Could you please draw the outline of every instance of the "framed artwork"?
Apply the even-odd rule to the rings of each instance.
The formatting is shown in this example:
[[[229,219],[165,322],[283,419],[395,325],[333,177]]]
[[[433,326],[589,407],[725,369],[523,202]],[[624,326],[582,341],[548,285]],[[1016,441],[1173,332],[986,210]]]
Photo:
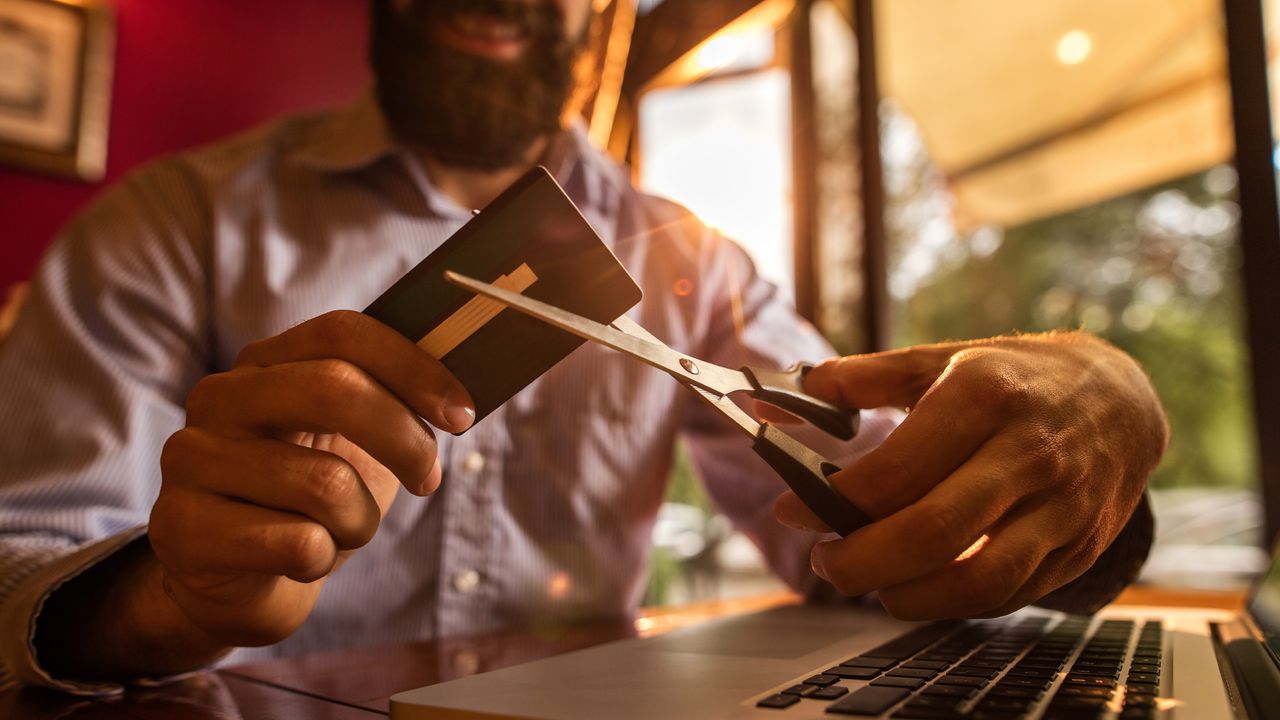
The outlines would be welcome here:
[[[97,0],[0,0],[0,163],[90,181],[99,180],[105,172],[114,41],[114,15],[110,7]]]

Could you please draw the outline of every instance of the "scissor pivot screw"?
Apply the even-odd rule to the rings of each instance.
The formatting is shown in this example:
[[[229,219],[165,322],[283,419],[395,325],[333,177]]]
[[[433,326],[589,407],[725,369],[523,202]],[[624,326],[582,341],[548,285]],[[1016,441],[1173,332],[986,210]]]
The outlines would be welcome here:
[[[699,368],[693,361],[687,358],[681,358],[679,362],[682,367],[688,372],[693,375],[699,374]]]

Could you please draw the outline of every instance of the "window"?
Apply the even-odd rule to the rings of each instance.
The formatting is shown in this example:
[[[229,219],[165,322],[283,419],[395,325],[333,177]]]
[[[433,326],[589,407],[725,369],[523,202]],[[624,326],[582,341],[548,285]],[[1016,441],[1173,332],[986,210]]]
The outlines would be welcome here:
[[[638,97],[634,162],[642,189],[680,202],[708,224],[740,243],[752,257],[759,272],[789,296],[794,292],[791,131],[791,75],[780,50],[785,44],[785,22],[791,9],[788,2],[767,2],[710,37],[648,85]],[[726,518],[716,515],[691,466],[687,452],[679,448],[667,498],[653,532],[655,549],[644,604],[670,604],[783,590],[747,537],[733,531]]]
[[[1158,522],[1157,545],[1143,575],[1154,583],[1215,586],[1239,584],[1262,567],[1261,520],[1241,285],[1236,171],[1230,166],[1231,132],[1220,5],[1197,1],[1031,5],[1004,14],[988,4],[943,7],[918,0],[877,2],[883,157],[893,345],[898,346],[1024,331],[1083,327],[1131,353],[1147,368],[1170,416],[1174,440],[1150,483]]]
[[[728,27],[680,61],[686,65],[638,96],[637,164],[644,187],[669,195],[746,244],[775,281],[813,299],[813,318],[842,353],[866,351],[886,318],[890,346],[1064,328],[1085,328],[1126,350],[1147,368],[1170,416],[1174,441],[1151,481],[1158,542],[1142,579],[1166,585],[1238,586],[1265,564],[1259,478],[1269,448],[1257,446],[1265,383],[1251,386],[1254,359],[1246,336],[1249,315],[1243,285],[1242,182],[1232,164],[1234,141],[1222,4],[1214,0],[1147,0],[1017,4],[986,0],[950,4],[919,0],[883,0],[865,6],[845,0],[810,0],[787,6],[791,22],[774,22],[748,42],[726,42]],[[879,94],[879,154],[863,158],[859,141],[858,48],[853,16],[871,7],[875,16],[873,44]],[[865,235],[862,172],[876,158],[882,163],[884,243],[857,242]],[[884,272],[886,313],[865,312],[880,300],[875,269]],[[1264,0],[1269,31],[1280,21],[1280,1]],[[677,474],[676,490],[691,480],[686,468]]]

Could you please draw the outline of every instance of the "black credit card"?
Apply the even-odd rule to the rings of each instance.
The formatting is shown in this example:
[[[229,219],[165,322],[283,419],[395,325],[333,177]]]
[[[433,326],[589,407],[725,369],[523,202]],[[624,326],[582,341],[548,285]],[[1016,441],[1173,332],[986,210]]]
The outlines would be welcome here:
[[[614,321],[641,300],[643,292],[549,173],[542,166],[530,170],[363,311],[406,336],[442,362],[471,393],[478,422],[582,344],[585,340],[446,282],[442,275],[447,269],[512,290],[605,324]]]

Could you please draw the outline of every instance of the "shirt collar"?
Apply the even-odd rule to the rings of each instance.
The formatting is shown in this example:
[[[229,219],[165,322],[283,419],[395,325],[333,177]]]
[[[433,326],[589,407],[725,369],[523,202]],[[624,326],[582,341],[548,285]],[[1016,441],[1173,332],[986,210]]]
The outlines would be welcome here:
[[[308,126],[302,130],[290,155],[293,160],[316,170],[338,173],[361,169],[396,151],[396,143],[377,103],[373,90],[369,88],[351,103],[321,117],[319,121]]]
[[[398,156],[415,163],[410,154],[397,143],[378,105],[374,91],[371,87],[352,102],[324,116],[318,121],[303,128],[289,156],[296,162],[323,172],[340,173],[363,169],[388,156]],[[625,173],[591,145],[582,121],[575,121],[554,137],[538,163],[546,167],[580,208],[610,215],[618,194],[626,182]]]

